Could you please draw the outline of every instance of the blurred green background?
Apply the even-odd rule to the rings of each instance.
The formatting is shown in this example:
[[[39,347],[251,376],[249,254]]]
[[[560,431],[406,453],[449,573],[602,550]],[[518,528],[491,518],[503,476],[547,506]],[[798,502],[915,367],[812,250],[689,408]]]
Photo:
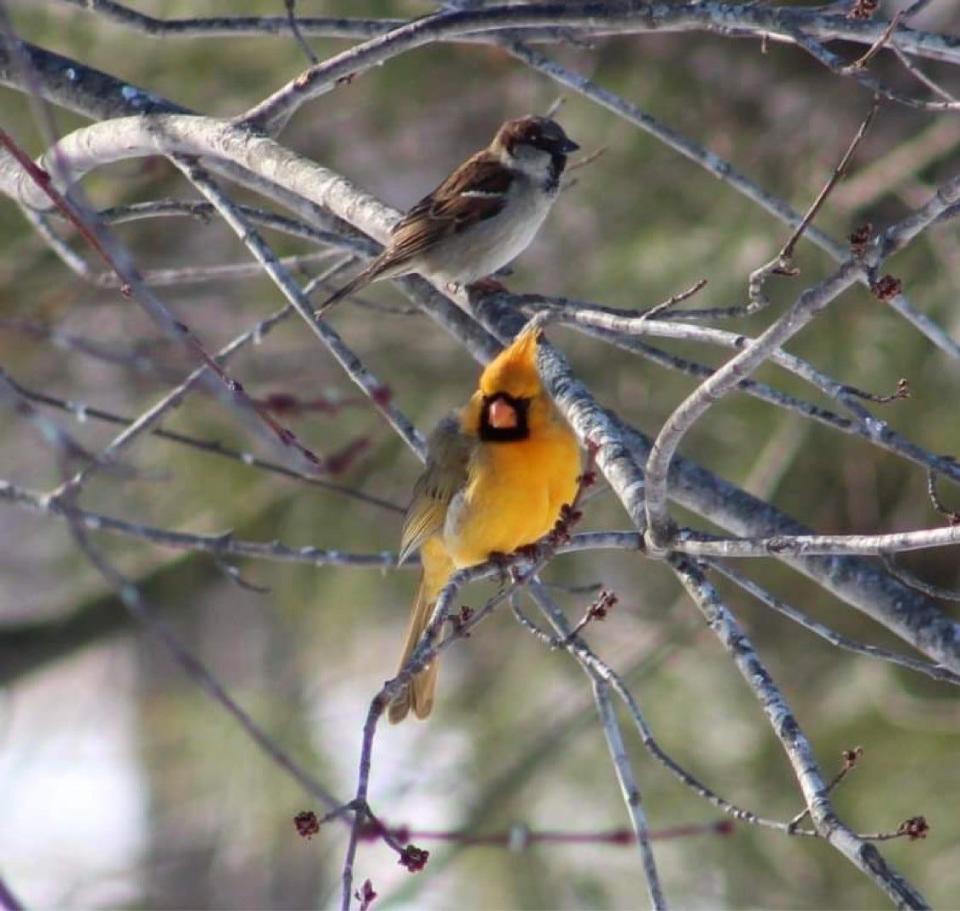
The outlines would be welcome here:
[[[0,872],[30,907],[293,908],[336,905],[346,828],[331,824],[310,842],[297,837],[290,819],[312,804],[125,614],[60,524],[7,505],[0,512]],[[239,568],[265,595],[236,586],[210,559],[103,536],[97,541],[277,741],[345,800],[351,794],[367,701],[394,669],[416,575],[250,561]],[[416,829],[611,829],[627,822],[584,676],[565,655],[547,652],[502,610],[445,658],[439,704],[431,720],[379,731],[371,798],[381,818]],[[743,303],[748,273],[773,255],[790,233],[750,202],[632,126],[568,94],[558,117],[585,151],[606,150],[577,177],[508,281],[510,289],[578,297],[623,307],[647,307],[705,277],[699,307]],[[836,794],[838,811],[858,831],[892,830],[909,815],[925,814],[933,830],[925,842],[892,841],[882,850],[938,907],[960,907],[960,703],[951,687],[834,649],[726,586],[721,586],[803,724],[829,777],[845,748],[863,745],[866,758]],[[856,83],[831,76],[794,48],[694,34],[639,36],[547,50],[718,154],[799,209],[813,201],[871,103]],[[556,584],[602,583],[621,597],[612,617],[587,629],[587,640],[628,678],[662,746],[722,795],[765,815],[789,819],[800,807],[791,772],[751,693],[668,571],[632,555],[593,554],[556,560],[546,575]],[[424,48],[390,61],[300,110],[281,139],[400,209],[411,205],[489,137],[503,118],[548,109],[559,88],[493,47],[449,44]],[[0,363],[31,389],[135,416],[189,369],[183,358],[130,300],[77,280],[44,245],[8,199],[0,204]],[[823,532],[875,532],[937,525],[916,466],[740,395],[722,401],[685,441],[684,453]],[[363,552],[397,547],[399,515],[295,481],[149,437],[130,454],[144,475],[132,481],[101,474],[83,493],[86,508],[170,528]],[[433,853],[426,871],[411,877],[383,845],[362,843],[356,872],[380,892],[376,907],[631,908],[646,904],[636,851],[623,846],[538,846],[521,853],[412,839]],[[54,0],[7,3],[22,36],[214,117],[236,115],[301,71],[305,57],[290,37],[155,40]],[[677,907],[868,908],[886,903],[864,877],[826,845],[738,825],[732,834],[664,840],[656,849],[668,896]],[[908,377],[914,396],[881,410],[891,425],[934,452],[958,452],[958,367],[862,288],[841,298],[789,347],[840,380],[882,392]],[[457,344],[385,284],[337,310],[331,320],[423,430],[469,395],[478,371]],[[817,224],[840,239],[866,220],[884,226],[924,200],[938,181],[955,173],[960,122],[886,104]],[[600,400],[650,434],[692,387],[691,380],[562,329],[550,332]],[[286,419],[321,453],[363,436],[370,448],[339,481],[403,505],[420,466],[370,407]],[[352,385],[301,324],[292,319],[232,363],[250,393],[353,398]],[[247,279],[159,289],[213,350],[283,304],[269,280]],[[246,252],[223,223],[163,218],[117,227],[142,269],[245,261]],[[960,275],[956,225],[946,223],[889,264],[917,306],[957,337],[960,331],[954,288]],[[891,635],[773,560],[748,568],[775,592],[846,635],[897,648]],[[100,169],[84,185],[98,207],[193,194],[170,165],[151,158]],[[650,760],[632,736],[629,744],[653,829],[716,820],[715,812]],[[0,410],[2,477],[35,489],[55,487],[59,470],[27,423]],[[193,394],[164,426],[273,456],[229,411],[202,392]],[[737,326],[754,333],[830,267],[826,257],[802,241],[799,278],[772,280],[773,310]],[[134,5],[157,16],[283,14],[283,2],[152,2]],[[300,15],[417,16],[433,9],[426,2],[299,2]],[[34,156],[44,145],[23,96],[0,88],[3,126]],[[931,582],[958,584],[955,550],[914,553],[904,562]],[[92,339],[123,357],[120,364],[55,347],[38,325]],[[591,502],[583,528],[626,528],[626,517],[609,491]],[[936,0],[914,26],[957,33],[960,10]],[[113,429],[58,416],[88,448],[103,448]],[[768,367],[757,377],[819,402],[803,385]],[[902,89],[917,88],[881,53],[874,67]],[[698,346],[666,346],[712,365],[727,355]],[[581,614],[591,596],[558,593],[571,619]],[[307,245],[269,234],[279,253],[308,252]],[[931,74],[960,87],[950,68],[924,64]],[[348,43],[313,39],[321,58]],[[84,120],[57,110],[62,133]]]

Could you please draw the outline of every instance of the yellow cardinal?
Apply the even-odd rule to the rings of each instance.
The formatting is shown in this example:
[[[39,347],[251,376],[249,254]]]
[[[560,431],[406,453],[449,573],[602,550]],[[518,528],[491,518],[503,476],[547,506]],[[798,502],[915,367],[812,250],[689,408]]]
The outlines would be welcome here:
[[[577,439],[544,390],[535,363],[539,329],[524,332],[483,370],[477,390],[465,407],[440,422],[429,439],[427,467],[416,484],[403,526],[400,561],[420,547],[423,570],[407,633],[400,668],[408,661],[428,624],[438,595],[454,570],[486,561],[492,553],[509,553],[542,537],[555,525],[563,505],[573,503],[581,464]],[[389,720],[395,724],[405,718],[411,708],[420,719],[429,715],[433,705],[438,666],[436,657],[389,705]]]

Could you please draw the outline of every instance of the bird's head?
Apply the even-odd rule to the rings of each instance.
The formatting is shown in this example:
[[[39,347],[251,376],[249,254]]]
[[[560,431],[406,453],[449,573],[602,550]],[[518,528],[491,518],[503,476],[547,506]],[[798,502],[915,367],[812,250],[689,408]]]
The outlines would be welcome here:
[[[528,439],[532,422],[537,422],[543,398],[543,389],[536,363],[537,346],[541,333],[539,327],[522,333],[492,361],[486,367],[480,377],[478,388],[467,407],[465,422],[483,440],[494,442],[513,442]]]
[[[499,129],[490,148],[506,165],[528,173],[532,178],[552,173],[558,177],[565,167],[567,155],[579,148],[578,144],[572,141],[557,122],[548,118],[532,115],[506,121]]]

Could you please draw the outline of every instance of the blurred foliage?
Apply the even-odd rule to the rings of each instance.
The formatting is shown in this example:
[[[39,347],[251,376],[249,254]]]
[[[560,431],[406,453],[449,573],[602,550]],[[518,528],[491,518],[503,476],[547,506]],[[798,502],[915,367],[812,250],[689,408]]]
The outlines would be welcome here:
[[[21,833],[3,854],[3,868],[31,904],[166,907],[298,907],[335,904],[346,830],[330,826],[309,843],[296,838],[290,819],[310,802],[170,661],[154,640],[118,621],[135,674],[116,697],[129,706],[141,805],[127,839],[102,846],[101,868],[54,875],[40,834]],[[180,557],[130,541],[103,538],[102,544],[254,716],[339,796],[352,794],[360,730],[369,697],[394,668],[415,575],[250,562],[241,573],[270,592],[259,595],[228,582],[204,556]],[[520,820],[535,828],[608,829],[626,821],[584,676],[562,655],[545,651],[502,611],[445,659],[439,706],[430,721],[379,732],[371,799],[384,819],[418,828],[502,829]],[[566,96],[559,117],[587,152],[604,146],[606,154],[580,171],[536,243],[517,263],[509,286],[629,307],[651,305],[702,278],[710,280],[696,306],[742,303],[748,274],[777,250],[789,232],[760,209],[650,137],[576,96]],[[960,704],[951,688],[832,648],[722,585],[803,724],[829,777],[845,748],[863,745],[866,758],[836,794],[838,809],[860,831],[893,830],[905,817],[926,813],[933,831],[924,843],[891,842],[882,849],[938,906],[951,906],[960,894],[956,777]],[[815,198],[871,102],[853,82],[834,78],[792,47],[686,34],[641,36],[549,51],[733,163],[767,189],[802,209]],[[628,555],[595,554],[556,561],[547,574],[556,583],[604,582],[622,603],[587,639],[629,678],[659,740],[679,761],[725,796],[768,816],[791,817],[799,807],[792,775],[751,694],[666,570]],[[509,116],[548,108],[558,88],[491,47],[447,44],[406,54],[305,107],[282,139],[401,209],[418,199]],[[686,440],[685,453],[821,531],[867,533],[935,524],[919,468],[741,395],[718,404]],[[134,415],[152,403],[188,367],[140,311],[117,293],[81,284],[42,244],[9,201],[2,201],[0,287],[4,318],[38,321],[148,358],[154,369],[134,369],[84,357],[0,324],[0,362],[26,386]],[[360,551],[395,548],[400,519],[369,505],[158,440],[141,440],[132,455],[144,478],[128,482],[102,474],[83,494],[89,508],[173,528]],[[206,113],[232,117],[300,71],[304,55],[290,38],[153,40],[61,3],[21,0],[8,4],[23,36]],[[410,878],[382,845],[362,844],[357,869],[382,895],[375,907],[631,908],[644,903],[637,854],[623,846],[536,847],[523,854],[422,843],[433,852],[426,872]],[[733,835],[668,840],[657,848],[668,896],[678,907],[864,908],[884,899],[828,846],[738,825]],[[882,409],[892,426],[935,452],[960,451],[956,406],[957,368],[885,306],[860,288],[843,295],[790,348],[842,381],[883,392],[909,377],[914,397]],[[352,304],[338,309],[333,322],[423,429],[467,397],[478,373],[460,348],[424,318]],[[94,607],[120,612],[61,527],[6,506],[0,513],[0,617],[13,631],[38,633]],[[599,399],[651,434],[692,386],[690,379],[560,329],[550,331]],[[342,481],[403,504],[419,466],[370,408],[295,418],[296,432],[324,453],[361,436],[373,445]],[[349,381],[294,319],[233,361],[249,391],[353,396]],[[162,288],[161,294],[214,349],[281,304],[266,279]],[[223,224],[163,219],[117,228],[143,268],[244,261],[246,253]],[[867,220],[881,225],[902,215],[954,169],[960,133],[948,150],[871,186],[855,208],[831,199],[816,222],[839,238]],[[953,290],[960,273],[956,226],[931,231],[890,265],[920,309],[956,335],[960,330]],[[885,631],[772,560],[754,577],[842,633],[897,648]],[[98,206],[191,194],[166,163],[146,159],[102,169],[85,185]],[[631,737],[631,750],[654,828],[713,820],[712,809],[668,776]],[[887,104],[857,154],[849,182],[928,131],[937,118]],[[0,411],[3,476],[45,489],[58,483],[57,468],[23,423]],[[222,406],[201,393],[190,396],[165,426],[270,455]],[[96,685],[74,673],[90,627],[65,623],[56,660],[37,667],[69,704],[74,688]],[[282,14],[281,0],[237,3],[156,0],[135,5],[156,15]],[[427,2],[300,2],[301,15],[414,16],[430,11]],[[825,256],[802,241],[799,278],[771,281],[775,314],[830,268]],[[24,98],[0,88],[6,128],[35,155],[44,147]],[[958,584],[955,552],[936,550],[910,556],[909,568],[942,585]],[[623,514],[609,493],[590,504],[585,528],[624,527]],[[58,715],[58,732],[95,725],[113,702],[93,696],[75,718]],[[89,421],[69,428],[93,450],[107,445],[112,429]],[[926,23],[946,31],[960,27],[954,5],[933,3]],[[30,705],[37,676],[12,685],[4,711]],[[379,285],[364,298],[393,308],[405,303],[394,288]],[[717,365],[727,354],[671,344],[674,352]],[[758,377],[809,397],[800,383],[766,367]],[[1,746],[28,767],[34,745],[5,738]],[[905,78],[882,54],[873,65],[898,86]],[[589,595],[564,595],[570,617],[579,616]],[[34,795],[38,827],[48,826],[42,786]],[[321,58],[346,46],[343,41],[314,40]],[[769,311],[742,324],[756,332],[772,318]],[[58,110],[61,132],[84,121]],[[285,254],[307,247],[271,236]],[[85,819],[72,818],[77,839],[84,839]]]

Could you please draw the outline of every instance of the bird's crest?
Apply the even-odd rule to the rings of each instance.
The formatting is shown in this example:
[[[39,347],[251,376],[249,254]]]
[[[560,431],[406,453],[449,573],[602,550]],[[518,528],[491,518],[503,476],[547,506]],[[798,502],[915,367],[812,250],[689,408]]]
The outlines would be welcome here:
[[[492,396],[498,393],[505,393],[516,398],[532,398],[541,391],[541,383],[536,364],[537,345],[543,331],[538,327],[524,331],[487,366],[480,377],[479,386],[481,393],[485,396]]]

